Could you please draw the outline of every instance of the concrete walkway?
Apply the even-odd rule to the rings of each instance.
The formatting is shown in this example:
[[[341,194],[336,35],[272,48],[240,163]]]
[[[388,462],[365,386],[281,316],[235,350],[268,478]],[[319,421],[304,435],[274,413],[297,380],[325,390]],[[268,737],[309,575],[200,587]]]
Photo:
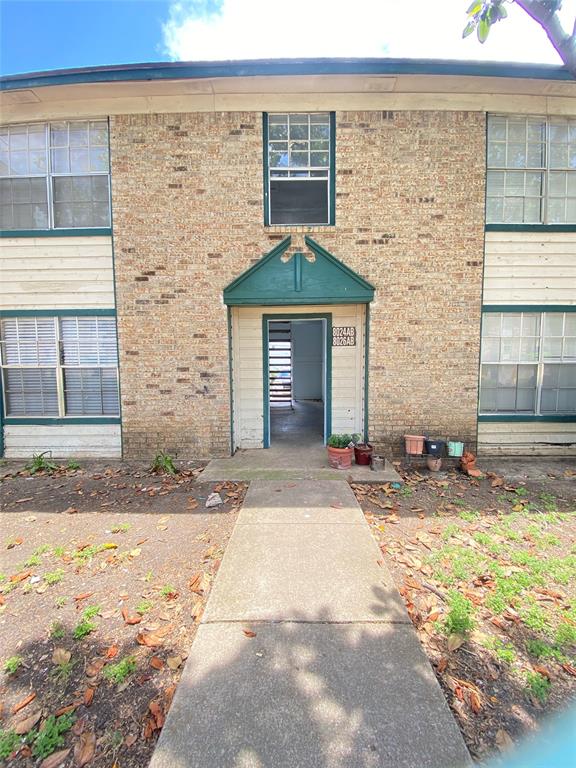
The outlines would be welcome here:
[[[151,762],[151,768],[451,768],[470,764],[466,747],[387,570],[380,565],[380,553],[350,488],[344,481],[256,481],[251,484],[212,591],[166,723]]]

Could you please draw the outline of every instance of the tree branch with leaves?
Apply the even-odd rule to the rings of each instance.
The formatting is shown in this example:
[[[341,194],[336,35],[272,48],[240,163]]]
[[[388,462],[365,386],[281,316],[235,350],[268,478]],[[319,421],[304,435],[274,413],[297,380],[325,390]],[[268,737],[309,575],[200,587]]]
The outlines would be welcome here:
[[[562,0],[474,0],[467,10],[468,22],[463,31],[463,37],[467,37],[475,31],[480,42],[484,43],[488,37],[491,27],[508,16],[506,5],[513,2],[517,5],[544,29],[551,43],[572,75],[576,78],[576,18],[570,33],[565,29],[559,14],[562,4]]]

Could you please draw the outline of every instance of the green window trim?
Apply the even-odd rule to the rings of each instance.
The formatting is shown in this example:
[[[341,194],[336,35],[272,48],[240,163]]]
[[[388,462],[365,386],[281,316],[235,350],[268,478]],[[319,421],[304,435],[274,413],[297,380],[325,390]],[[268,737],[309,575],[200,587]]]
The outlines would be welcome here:
[[[329,217],[327,222],[315,224],[270,224],[269,167],[268,141],[269,129],[269,112],[263,112],[263,181],[264,227],[278,227],[282,229],[288,229],[296,227],[306,227],[317,228],[335,226],[336,220],[335,212],[336,204],[336,115],[335,111],[329,111],[329,118],[330,131],[329,158],[328,198]]]
[[[511,414],[480,414],[478,417],[478,423],[488,423],[492,422],[496,423],[531,422],[556,423],[576,423],[576,415],[567,414],[549,415],[533,415]]]
[[[28,425],[32,426],[37,425],[79,425],[96,424],[100,425],[107,424],[121,424],[121,417],[117,416],[104,417],[100,416],[88,417],[90,416],[74,417],[32,417],[5,417],[3,422],[5,426],[16,425]]]
[[[0,238],[35,238],[58,237],[75,237],[98,236],[112,236],[112,227],[98,227],[100,228],[54,229],[22,230],[0,230]]]
[[[551,313],[555,312],[559,312],[563,313],[568,312],[576,312],[576,304],[572,305],[528,305],[524,304],[512,305],[505,304],[501,305],[482,305],[482,313],[503,312],[547,312]]]
[[[485,226],[485,232],[524,232],[528,233],[533,232],[562,232],[571,233],[576,232],[576,224],[529,224],[525,223],[515,224],[493,223],[487,223]]]

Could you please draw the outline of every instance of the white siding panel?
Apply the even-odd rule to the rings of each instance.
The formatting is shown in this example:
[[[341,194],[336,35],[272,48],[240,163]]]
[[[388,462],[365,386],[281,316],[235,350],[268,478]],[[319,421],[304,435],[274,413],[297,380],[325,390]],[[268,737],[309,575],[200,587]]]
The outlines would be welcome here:
[[[2,289],[0,293],[0,309],[33,309],[68,308],[73,309],[114,308],[114,292],[111,237],[91,237],[7,238],[0,240],[0,273],[2,280]]]
[[[113,424],[69,424],[52,425],[4,425],[5,458],[28,458],[35,454],[48,451],[53,458],[82,457],[121,458],[121,426]]]
[[[332,347],[332,432],[364,432],[364,345],[365,305],[354,305],[304,306],[288,307],[234,307],[232,313],[233,402],[235,449],[263,448],[264,403],[263,398],[262,341],[262,314],[281,314],[331,313],[333,326],[356,326],[357,343],[355,347]]]
[[[478,449],[479,455],[491,455],[576,456],[576,423],[526,422],[480,422],[478,426]]]
[[[576,233],[516,232],[487,232],[485,249],[484,304],[576,304]]]

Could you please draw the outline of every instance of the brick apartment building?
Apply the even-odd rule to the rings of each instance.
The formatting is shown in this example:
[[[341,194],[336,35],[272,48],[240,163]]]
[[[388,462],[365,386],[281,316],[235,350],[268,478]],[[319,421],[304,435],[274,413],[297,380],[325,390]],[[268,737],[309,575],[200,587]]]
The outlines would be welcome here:
[[[54,455],[148,458],[161,448],[186,459],[228,455],[238,448],[262,448],[274,443],[270,414],[282,399],[319,404],[323,433],[360,432],[383,451],[398,453],[405,433],[426,433],[463,440],[482,454],[576,455],[576,84],[564,68],[486,63],[369,59],[156,64],[82,69],[4,77],[0,82],[1,287],[0,291],[1,367],[0,456],[21,457],[48,450]]]

